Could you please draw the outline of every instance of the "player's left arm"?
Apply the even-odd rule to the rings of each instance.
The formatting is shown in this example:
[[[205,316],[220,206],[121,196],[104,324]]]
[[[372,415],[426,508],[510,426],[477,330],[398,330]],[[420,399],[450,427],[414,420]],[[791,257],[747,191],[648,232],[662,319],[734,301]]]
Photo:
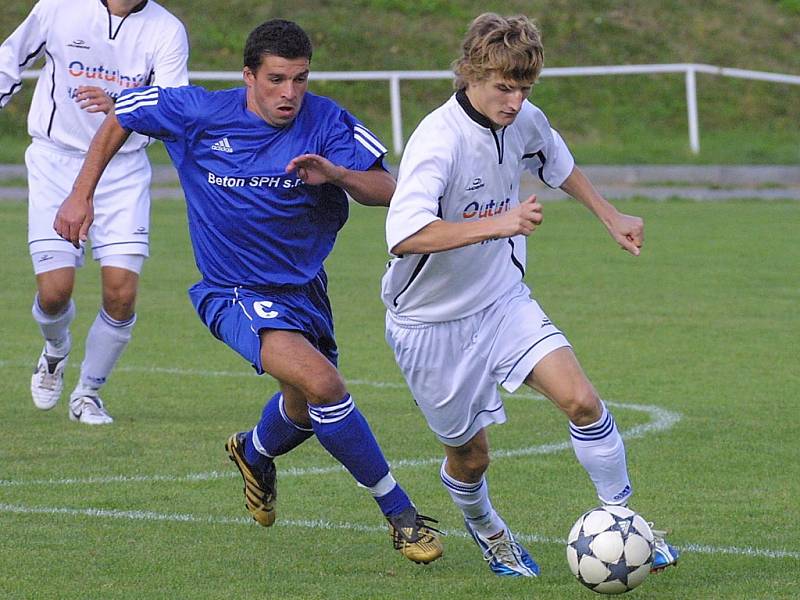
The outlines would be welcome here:
[[[560,187],[563,191],[579,201],[592,211],[605,226],[609,233],[622,248],[635,256],[639,256],[644,240],[644,221],[639,217],[625,214],[620,212],[604,198],[587,177],[576,165]]]
[[[395,178],[380,166],[380,162],[376,162],[369,170],[363,171],[350,169],[333,163],[324,157],[316,154],[304,154],[292,159],[286,167],[287,172],[296,172],[297,176],[306,184],[313,185],[331,184],[343,188],[355,201],[367,206],[388,206],[395,188]]]
[[[523,158],[526,169],[535,174],[549,187],[558,187],[582,203],[597,216],[606,227],[609,233],[621,247],[633,255],[638,256],[644,239],[643,229],[644,225],[641,218],[621,213],[604,198],[585,175],[575,164],[573,157],[561,135],[551,127],[546,115],[538,107],[526,102],[519,117],[521,126],[528,134],[528,140]]]

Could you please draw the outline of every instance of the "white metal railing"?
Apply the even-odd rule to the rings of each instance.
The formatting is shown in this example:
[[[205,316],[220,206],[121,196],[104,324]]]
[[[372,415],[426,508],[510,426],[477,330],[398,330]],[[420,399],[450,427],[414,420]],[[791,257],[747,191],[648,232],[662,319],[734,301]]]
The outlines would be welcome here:
[[[675,73],[684,73],[688,124],[689,144],[692,152],[698,155],[700,148],[698,112],[697,107],[696,74],[701,73],[738,78],[796,85],[800,85],[800,76],[692,63],[677,63],[673,64],[631,65],[544,68],[540,76],[549,77]],[[389,81],[393,151],[399,156],[404,145],[400,92],[400,80],[453,79],[453,72],[448,70],[428,71],[311,71],[310,79],[321,81]],[[191,81],[242,81],[242,71],[190,71],[189,76]],[[24,78],[38,78],[39,71],[31,71],[23,74]]]

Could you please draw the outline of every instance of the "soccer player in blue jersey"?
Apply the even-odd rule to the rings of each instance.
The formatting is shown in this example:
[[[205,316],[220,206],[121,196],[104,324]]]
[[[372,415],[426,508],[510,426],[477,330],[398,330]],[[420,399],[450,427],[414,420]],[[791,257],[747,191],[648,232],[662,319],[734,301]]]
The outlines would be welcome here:
[[[59,235],[78,245],[92,222],[92,192],[106,164],[132,131],[163,140],[179,174],[186,197],[190,235],[201,280],[188,290],[197,312],[212,334],[250,361],[258,374],[269,373],[278,381],[280,389],[265,405],[261,419],[253,430],[231,435],[225,448],[243,476],[247,509],[260,525],[271,526],[276,518],[276,471],[274,460],[313,436],[373,495],[388,522],[395,547],[412,562],[427,563],[442,555],[441,540],[395,480],[370,429],[336,368],[338,355],[323,263],[348,215],[348,195],[364,205],[387,205],[396,185],[382,164],[386,149],[364,125],[329,99],[307,92],[312,46],[307,34],[294,22],[272,19],[256,28],[248,37],[244,51],[244,87],[212,92],[196,86],[170,89],[147,87],[123,93],[93,140],[72,191],[58,213],[54,226]]]

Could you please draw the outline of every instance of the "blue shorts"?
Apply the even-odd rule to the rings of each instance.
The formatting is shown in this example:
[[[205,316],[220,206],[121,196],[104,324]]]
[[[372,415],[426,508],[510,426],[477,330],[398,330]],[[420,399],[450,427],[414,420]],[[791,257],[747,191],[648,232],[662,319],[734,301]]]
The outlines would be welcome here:
[[[250,288],[212,286],[202,280],[189,288],[189,296],[200,318],[214,336],[222,341],[250,362],[258,374],[262,374],[260,331],[265,330],[288,330],[301,332],[335,367],[338,363],[338,351],[334,336],[332,312],[327,294],[327,278],[323,270],[313,280],[304,286],[285,286]]]

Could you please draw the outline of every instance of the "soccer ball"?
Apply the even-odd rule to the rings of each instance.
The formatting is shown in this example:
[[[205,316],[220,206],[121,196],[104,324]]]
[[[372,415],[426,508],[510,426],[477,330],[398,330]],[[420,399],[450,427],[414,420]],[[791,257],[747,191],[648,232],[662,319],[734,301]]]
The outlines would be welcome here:
[[[649,573],[653,557],[654,539],[650,527],[642,517],[630,509],[620,506],[603,506],[584,513],[576,522],[569,533],[566,550],[568,563],[572,572],[583,585],[596,592],[606,594],[618,594],[630,591],[642,583]]]

